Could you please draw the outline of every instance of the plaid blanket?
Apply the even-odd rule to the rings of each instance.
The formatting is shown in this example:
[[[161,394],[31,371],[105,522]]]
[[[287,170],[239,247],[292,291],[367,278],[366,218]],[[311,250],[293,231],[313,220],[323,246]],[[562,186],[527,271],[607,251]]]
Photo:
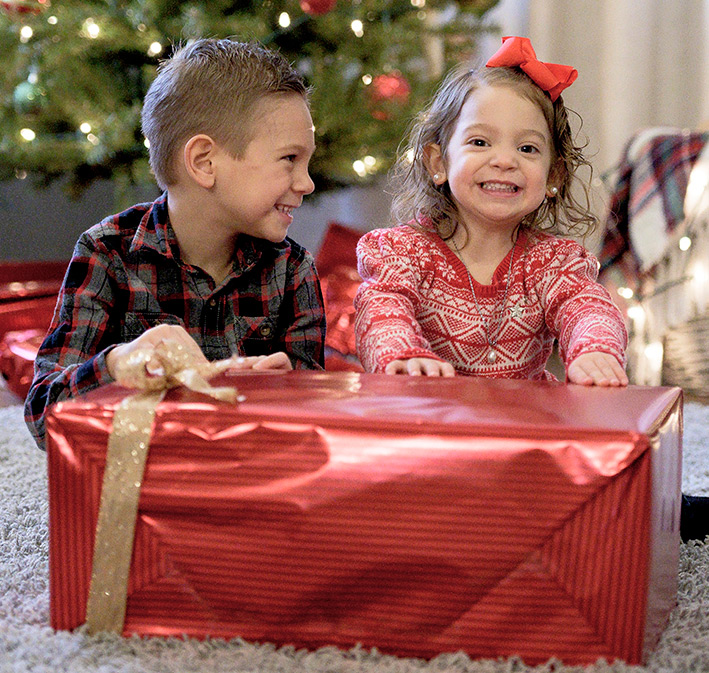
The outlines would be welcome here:
[[[601,278],[613,276],[615,285],[624,285],[636,291],[640,277],[649,272],[663,256],[669,236],[684,217],[684,198],[692,166],[709,138],[709,132],[699,132],[668,128],[651,128],[637,132],[627,144],[611,181],[611,195],[604,239],[598,256],[601,266]]]

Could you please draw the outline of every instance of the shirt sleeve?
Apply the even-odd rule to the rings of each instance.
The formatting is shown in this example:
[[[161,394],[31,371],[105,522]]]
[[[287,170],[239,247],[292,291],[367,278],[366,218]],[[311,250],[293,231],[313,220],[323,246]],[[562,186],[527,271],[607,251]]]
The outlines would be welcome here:
[[[293,260],[291,279],[286,290],[286,296],[283,305],[287,308],[282,319],[284,327],[281,339],[282,347],[290,359],[294,369],[324,369],[324,345],[326,329],[324,302],[319,279],[312,255],[302,248],[302,257]]]
[[[38,351],[35,361],[34,376],[25,404],[25,420],[39,447],[45,449],[45,419],[48,408],[58,401],[76,396],[113,380],[108,372],[105,357],[115,340],[110,337],[111,311],[114,301],[110,257],[106,249],[85,233],[77,243],[60,291],[54,315],[46,336]]]
[[[626,365],[627,332],[624,319],[608,292],[597,280],[599,266],[595,257],[582,246],[572,241],[556,241],[555,251],[549,253],[541,265],[539,285],[542,291],[546,323],[558,339],[560,356],[567,367],[579,354],[591,352],[603,352],[613,355],[622,366]]]
[[[429,342],[424,338],[415,314],[420,301],[419,288],[423,275],[414,251],[415,245],[409,240],[413,234],[406,235],[404,227],[393,229],[381,229],[372,231],[362,237],[357,245],[358,269],[363,281],[355,298],[355,333],[358,357],[367,372],[384,372],[385,367],[394,360],[421,357],[442,360],[431,349]]]

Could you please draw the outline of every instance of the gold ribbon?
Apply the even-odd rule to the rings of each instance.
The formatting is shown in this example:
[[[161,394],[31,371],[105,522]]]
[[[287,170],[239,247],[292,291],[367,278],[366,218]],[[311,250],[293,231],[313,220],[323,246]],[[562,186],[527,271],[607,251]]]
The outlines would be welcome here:
[[[86,625],[89,634],[107,631],[122,633],[125,619],[129,573],[133,549],[139,499],[156,410],[169,388],[181,385],[221,400],[234,402],[242,399],[234,387],[213,388],[207,379],[234,366],[234,358],[215,362],[199,361],[181,345],[173,342],[161,342],[157,346],[136,351],[118,366],[116,376],[117,383],[142,391],[124,399],[116,410],[108,443],[94,547],[91,581],[87,604]]]

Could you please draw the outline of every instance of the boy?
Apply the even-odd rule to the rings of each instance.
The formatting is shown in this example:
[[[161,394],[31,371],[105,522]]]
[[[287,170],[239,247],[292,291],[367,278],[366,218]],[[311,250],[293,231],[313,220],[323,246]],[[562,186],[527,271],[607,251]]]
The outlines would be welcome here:
[[[293,211],[314,188],[307,169],[315,146],[306,88],[300,76],[281,56],[258,45],[203,38],[187,45],[162,64],[145,98],[142,115],[143,131],[150,145],[150,165],[164,194],[153,203],[139,204],[92,227],[78,241],[61,290],[52,324],[36,358],[34,380],[25,403],[25,419],[40,448],[44,448],[44,417],[49,405],[115,380],[132,352],[174,340],[201,362],[243,356],[234,366],[258,369],[322,368],[325,325],[322,294],[311,254],[286,236]]]

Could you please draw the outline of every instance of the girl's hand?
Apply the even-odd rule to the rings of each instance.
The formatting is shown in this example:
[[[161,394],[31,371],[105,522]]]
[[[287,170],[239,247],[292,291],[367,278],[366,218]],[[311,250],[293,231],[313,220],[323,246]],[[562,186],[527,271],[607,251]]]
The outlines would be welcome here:
[[[569,365],[567,371],[568,382],[584,385],[613,386],[615,387],[628,385],[628,378],[623,368],[614,356],[600,352],[592,352],[579,355]]]
[[[430,358],[411,358],[395,360],[386,365],[385,370],[385,374],[407,374],[413,376],[419,376],[423,375],[437,377],[451,377],[455,376],[455,371],[453,367],[450,363]]]

